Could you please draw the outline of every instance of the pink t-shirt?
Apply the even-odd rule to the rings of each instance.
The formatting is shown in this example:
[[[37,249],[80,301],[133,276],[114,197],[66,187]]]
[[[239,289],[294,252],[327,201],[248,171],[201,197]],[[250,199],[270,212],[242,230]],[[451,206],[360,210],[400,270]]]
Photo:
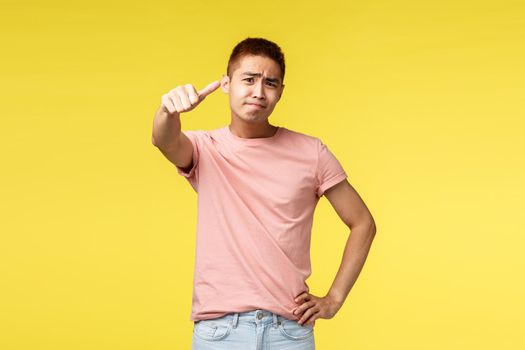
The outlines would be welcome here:
[[[310,292],[306,280],[311,275],[310,256],[310,241],[314,210],[319,199],[327,189],[347,178],[347,174],[330,150],[318,138],[280,127],[272,137],[260,138],[241,138],[233,134],[227,126],[209,131],[199,130],[183,131],[193,144],[193,167],[188,171],[176,166],[178,173],[186,178],[198,195],[198,202],[195,263],[191,320],[195,321],[219,317],[229,313],[265,309],[290,319],[299,320],[299,316],[292,313],[296,305],[294,298],[304,292]]]

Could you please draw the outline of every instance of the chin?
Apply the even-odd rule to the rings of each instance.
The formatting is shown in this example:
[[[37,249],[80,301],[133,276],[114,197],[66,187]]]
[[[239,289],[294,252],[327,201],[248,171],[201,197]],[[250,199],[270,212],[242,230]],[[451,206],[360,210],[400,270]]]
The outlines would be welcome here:
[[[256,123],[260,122],[260,118],[258,118],[255,116],[251,117],[250,116],[246,117],[242,117],[243,121],[250,123]]]
[[[259,124],[265,122],[266,118],[248,117],[243,117],[245,118],[241,118],[244,122],[252,124]]]

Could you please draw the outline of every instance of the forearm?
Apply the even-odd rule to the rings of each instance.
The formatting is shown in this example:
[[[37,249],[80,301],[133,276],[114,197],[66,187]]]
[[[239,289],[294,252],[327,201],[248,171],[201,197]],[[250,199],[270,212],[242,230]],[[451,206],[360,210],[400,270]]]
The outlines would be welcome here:
[[[160,148],[168,148],[175,144],[178,141],[181,131],[180,113],[175,112],[175,113],[170,114],[161,106],[157,111],[153,120],[152,143],[156,146]]]
[[[366,260],[369,251],[376,232],[374,223],[367,223],[352,228],[346,244],[341,264],[330,289],[327,295],[331,297],[338,303],[342,305],[358,277]]]

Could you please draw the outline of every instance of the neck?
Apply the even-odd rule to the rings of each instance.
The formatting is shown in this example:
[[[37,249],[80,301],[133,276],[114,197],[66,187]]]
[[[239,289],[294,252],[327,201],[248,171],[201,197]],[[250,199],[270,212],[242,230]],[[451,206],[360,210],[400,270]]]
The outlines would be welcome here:
[[[264,123],[249,123],[244,121],[240,119],[232,118],[230,125],[228,126],[231,132],[235,135],[242,138],[261,138],[270,137],[274,136],[278,128],[279,127],[269,124],[267,119]]]

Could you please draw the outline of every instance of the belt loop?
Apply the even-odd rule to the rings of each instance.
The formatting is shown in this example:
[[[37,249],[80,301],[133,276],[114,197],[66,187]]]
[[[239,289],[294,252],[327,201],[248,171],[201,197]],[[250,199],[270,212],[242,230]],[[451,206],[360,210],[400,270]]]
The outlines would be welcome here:
[[[232,321],[232,324],[233,328],[236,328],[238,323],[239,313],[234,313]]]
[[[277,328],[278,324],[278,319],[276,314],[275,313],[271,313],[273,314],[273,324],[274,328]]]

